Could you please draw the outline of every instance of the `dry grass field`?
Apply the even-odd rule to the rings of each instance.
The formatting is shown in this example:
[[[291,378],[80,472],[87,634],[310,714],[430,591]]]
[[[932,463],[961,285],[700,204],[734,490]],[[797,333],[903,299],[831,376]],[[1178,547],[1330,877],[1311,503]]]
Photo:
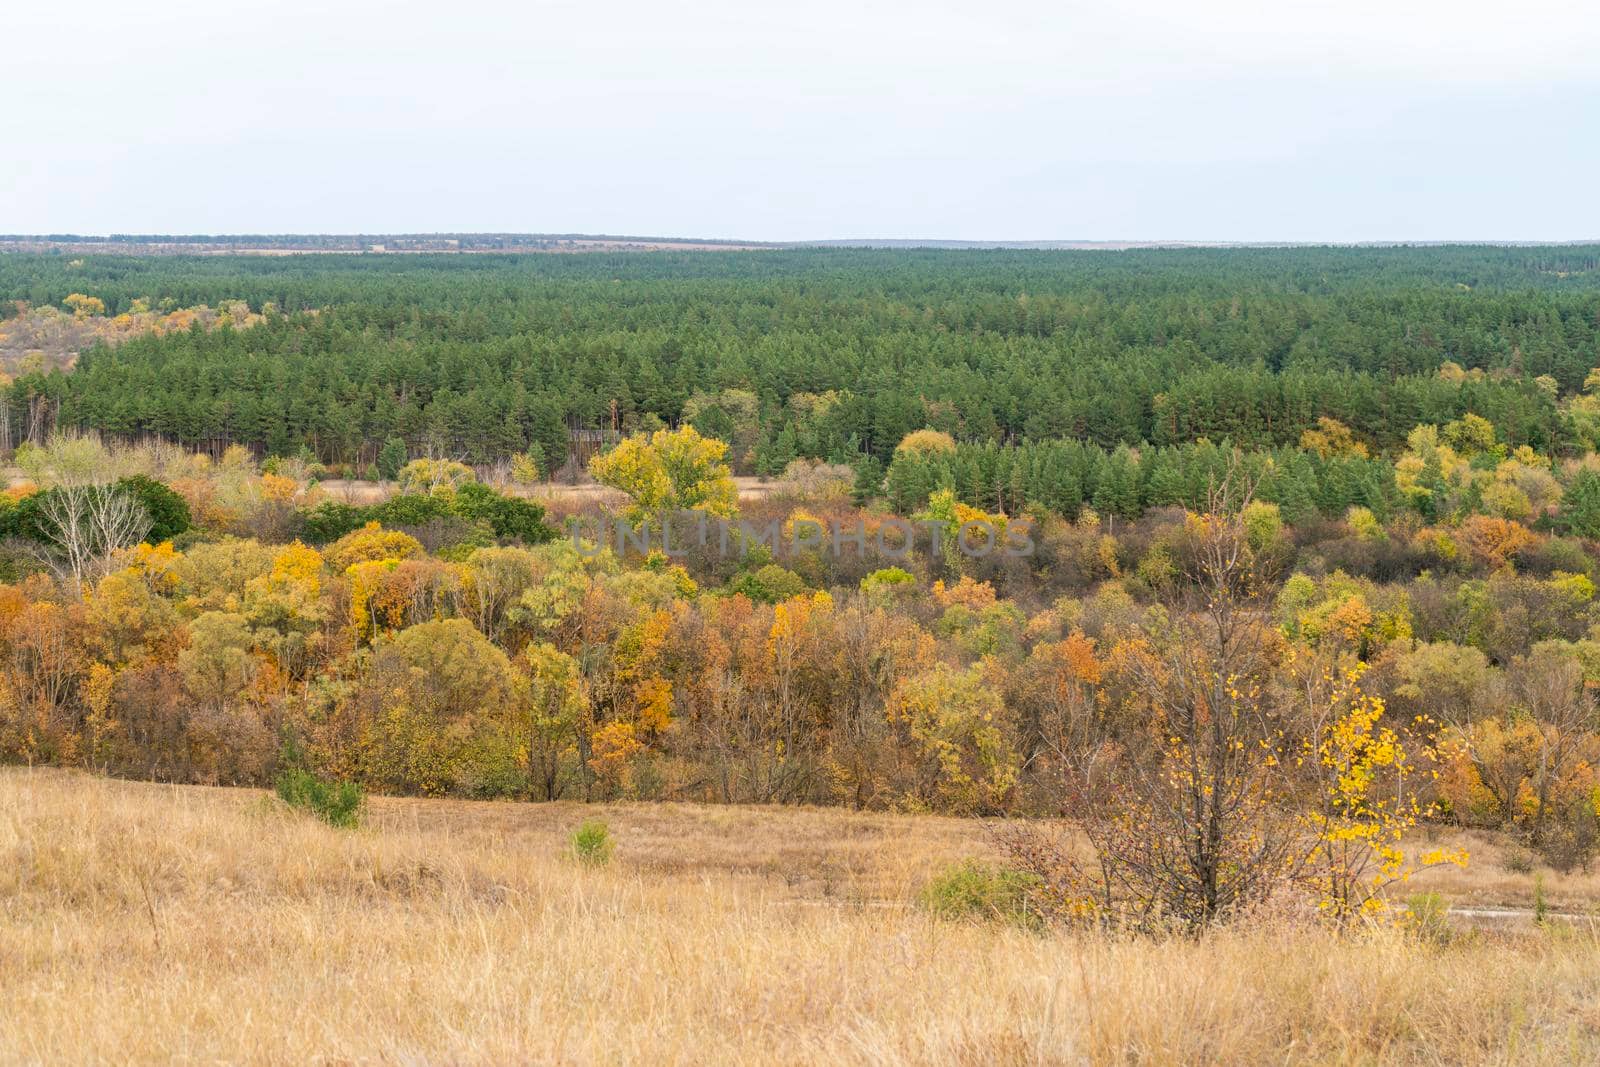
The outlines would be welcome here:
[[[915,905],[917,889],[944,863],[988,850],[981,824],[947,819],[809,810],[628,805],[601,810],[619,842],[610,867],[584,868],[563,853],[569,831],[595,808],[376,799],[362,830],[335,831],[257,792],[115,782],[57,771],[0,771],[0,1063],[867,1063],[1600,1063],[1600,937],[1585,919],[1538,929],[1528,922],[1466,931],[1442,945],[1383,931],[1340,937],[1277,920],[1182,942],[937,921]],[[1434,885],[1456,900],[1524,903],[1532,883],[1490,859]],[[1552,906],[1592,899],[1589,879],[1548,877]]]

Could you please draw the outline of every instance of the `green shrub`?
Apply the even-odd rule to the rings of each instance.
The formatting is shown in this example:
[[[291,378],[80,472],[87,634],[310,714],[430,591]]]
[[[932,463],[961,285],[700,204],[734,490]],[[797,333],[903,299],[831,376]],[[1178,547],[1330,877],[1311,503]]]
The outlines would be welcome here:
[[[763,603],[776,604],[804,593],[807,589],[804,579],[794,572],[775,564],[767,564],[753,571],[740,574],[728,586],[730,593],[742,594],[754,601]]]
[[[556,531],[544,522],[545,512],[542,505],[523,498],[503,495],[476,482],[459,487],[452,503],[454,513],[465,519],[487,523],[497,538],[519,540],[527,544],[547,543],[555,537]]]
[[[366,509],[336,501],[324,501],[300,512],[299,519],[300,527],[299,534],[308,543],[315,545],[328,544],[362,527],[366,521]]]
[[[342,828],[353,828],[359,824],[364,798],[360,788],[356,783],[348,781],[327,782],[300,768],[288,768],[280,774],[276,783],[277,794],[287,805],[309,811],[330,825]]]
[[[1043,924],[1042,914],[1035,902],[1035,894],[1042,885],[1042,880],[1033,874],[969,859],[946,869],[932,879],[920,895],[923,907],[941,918],[1004,922],[1034,928]]]
[[[142,505],[150,518],[151,526],[144,538],[148,543],[155,544],[172,539],[188,530],[191,524],[191,512],[185,499],[165,484],[143,475],[126,476],[116,482],[115,488],[128,493]]]
[[[366,521],[375,521],[388,528],[419,527],[433,521],[452,517],[454,513],[451,501],[444,496],[413,492],[398,494],[382,502],[363,509]]]
[[[590,819],[581,824],[572,834],[570,840],[572,854],[579,862],[593,866],[604,866],[610,862],[615,848],[615,842],[606,823],[598,819]]]
[[[915,590],[917,582],[914,576],[900,567],[890,567],[874,571],[861,580],[859,587],[863,595],[889,598],[899,593]]]
[[[1451,931],[1448,918],[1448,905],[1444,897],[1434,892],[1425,892],[1411,895],[1406,902],[1413,931],[1424,940],[1440,944],[1450,941]]]
[[[377,504],[361,507],[326,500],[299,513],[300,535],[311,544],[324,544],[334,541],[373,520],[390,529],[418,528],[442,522],[458,522],[464,526],[482,525],[485,544],[494,538],[521,541],[528,544],[545,543],[555,538],[557,532],[544,522],[544,508],[536,502],[505,496],[477,483],[464,484],[452,494],[402,493]]]

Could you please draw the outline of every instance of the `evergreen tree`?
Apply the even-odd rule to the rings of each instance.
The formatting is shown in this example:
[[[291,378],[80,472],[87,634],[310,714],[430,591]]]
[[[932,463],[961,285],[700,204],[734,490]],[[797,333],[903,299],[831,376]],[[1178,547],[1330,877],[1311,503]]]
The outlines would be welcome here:
[[[1092,505],[1099,512],[1130,520],[1137,518],[1141,511],[1137,469],[1131,452],[1125,444],[1103,458]]]
[[[870,454],[863,454],[855,465],[855,476],[851,494],[853,503],[858,507],[864,507],[882,491],[884,478],[882,462],[876,457]]]
[[[1144,490],[1144,500],[1148,507],[1165,507],[1184,504],[1185,500],[1185,484],[1181,463],[1172,449],[1159,449],[1151,460]]]
[[[409,459],[407,447],[402,439],[392,436],[384,444],[378,453],[376,464],[379,475],[384,481],[393,481],[398,478],[399,473]]]
[[[1560,516],[1562,524],[1571,532],[1579,536],[1591,539],[1600,539],[1600,474],[1588,467],[1583,467],[1578,472],[1561,497]]]

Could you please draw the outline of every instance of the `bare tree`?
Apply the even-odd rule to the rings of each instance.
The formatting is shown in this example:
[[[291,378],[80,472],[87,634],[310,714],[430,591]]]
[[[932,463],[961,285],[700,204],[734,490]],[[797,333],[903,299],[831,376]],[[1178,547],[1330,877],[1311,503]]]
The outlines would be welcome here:
[[[1092,757],[1062,760],[1069,771],[1067,816],[1094,849],[1094,863],[1079,862],[1068,849],[1023,832],[1006,835],[1005,843],[1015,859],[1041,875],[1061,901],[1087,912],[1117,911],[1134,923],[1175,922],[1192,928],[1204,925],[1263,896],[1291,869],[1303,838],[1284,799],[1288,785],[1283,767],[1284,721],[1268,687],[1280,642],[1266,608],[1270,583],[1240,517],[1251,501],[1250,488],[1235,473],[1212,493],[1208,513],[1189,518],[1185,593],[1171,605],[1166,621],[1150,624],[1122,667],[1136,697],[1136,712],[1118,735],[1100,739]],[[1066,743],[1082,748],[1088,739],[1074,736]]]
[[[151,518],[142,504],[128,491],[112,486],[69,482],[37,495],[34,554],[74,589],[80,589],[84,583],[98,580],[110,571],[113,555],[119,550],[138,544],[151,527]]]

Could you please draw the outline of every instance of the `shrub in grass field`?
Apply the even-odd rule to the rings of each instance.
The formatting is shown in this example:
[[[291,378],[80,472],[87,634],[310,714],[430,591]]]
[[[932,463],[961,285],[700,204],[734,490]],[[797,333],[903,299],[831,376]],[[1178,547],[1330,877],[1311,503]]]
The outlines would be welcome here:
[[[1511,873],[1527,875],[1533,873],[1534,865],[1534,858],[1530,853],[1520,850],[1514,850],[1507,853],[1502,861],[1503,868]]]
[[[276,783],[277,794],[286,803],[293,807],[309,811],[330,825],[342,828],[353,828],[359,824],[364,797],[358,785],[349,781],[327,782],[300,768],[289,768],[280,774]]]
[[[921,900],[923,907],[941,918],[1004,922],[1034,928],[1043,925],[1043,917],[1034,900],[1034,894],[1043,884],[1041,879],[1033,874],[973,860],[967,860],[950,867],[935,876],[923,890]]]
[[[572,854],[579,862],[593,866],[604,866],[611,860],[615,846],[615,842],[606,823],[598,818],[584,821],[571,835],[570,843]]]
[[[1452,935],[1448,915],[1448,904],[1439,893],[1425,892],[1412,895],[1406,903],[1413,931],[1424,940],[1439,944],[1447,943]]]

